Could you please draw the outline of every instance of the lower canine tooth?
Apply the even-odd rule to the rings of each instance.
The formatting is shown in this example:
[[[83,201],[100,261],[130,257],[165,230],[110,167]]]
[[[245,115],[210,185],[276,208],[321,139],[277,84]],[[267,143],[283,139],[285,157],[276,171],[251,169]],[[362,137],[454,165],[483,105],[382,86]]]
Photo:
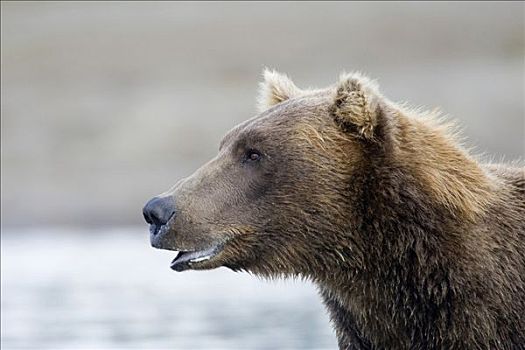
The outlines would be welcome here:
[[[199,262],[203,261],[208,260],[212,257],[210,256],[204,256],[202,257],[196,258],[191,260],[191,262]]]

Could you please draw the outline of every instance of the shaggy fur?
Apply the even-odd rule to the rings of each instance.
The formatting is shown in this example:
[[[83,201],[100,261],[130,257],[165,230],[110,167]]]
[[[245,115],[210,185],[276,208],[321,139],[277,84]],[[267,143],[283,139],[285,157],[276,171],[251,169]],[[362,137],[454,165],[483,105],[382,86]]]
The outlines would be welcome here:
[[[226,266],[234,270],[244,270],[267,277],[299,276],[315,282],[330,313],[341,349],[525,349],[525,219],[525,170],[519,167],[480,164],[459,146],[446,127],[434,121],[435,116],[401,107],[381,96],[376,85],[358,74],[344,74],[336,85],[322,90],[300,90],[287,77],[267,71],[263,88],[264,112],[233,129],[223,140],[218,156],[166,194],[175,198],[177,215],[167,223],[164,249],[196,250],[212,246],[221,247],[211,259],[191,264],[186,268],[205,269]],[[251,162],[253,151],[261,157]]]

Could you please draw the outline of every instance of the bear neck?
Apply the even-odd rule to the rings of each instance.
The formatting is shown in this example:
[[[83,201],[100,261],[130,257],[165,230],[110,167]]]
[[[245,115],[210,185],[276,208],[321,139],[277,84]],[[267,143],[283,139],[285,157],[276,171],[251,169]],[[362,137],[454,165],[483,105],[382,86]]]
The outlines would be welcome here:
[[[395,124],[383,126],[381,142],[366,145],[362,162],[352,176],[351,197],[356,199],[349,213],[349,225],[340,240],[352,242],[348,256],[333,265],[327,275],[317,279],[321,294],[335,324],[341,348],[348,344],[408,347],[414,339],[431,342],[432,337],[439,338],[452,316],[451,301],[457,299],[456,291],[470,288],[456,288],[452,275],[462,278],[463,264],[462,258],[475,238],[468,235],[469,227],[475,224],[491,201],[492,194],[488,178],[477,164],[440,129],[400,115]]]

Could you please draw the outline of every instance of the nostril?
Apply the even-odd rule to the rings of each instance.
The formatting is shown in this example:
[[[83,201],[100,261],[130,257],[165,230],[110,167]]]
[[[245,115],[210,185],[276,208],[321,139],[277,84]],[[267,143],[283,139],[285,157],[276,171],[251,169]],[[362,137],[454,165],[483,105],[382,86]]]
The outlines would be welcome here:
[[[145,220],[148,224],[152,224],[153,223],[151,219],[145,209],[144,207],[143,211],[143,215]]]

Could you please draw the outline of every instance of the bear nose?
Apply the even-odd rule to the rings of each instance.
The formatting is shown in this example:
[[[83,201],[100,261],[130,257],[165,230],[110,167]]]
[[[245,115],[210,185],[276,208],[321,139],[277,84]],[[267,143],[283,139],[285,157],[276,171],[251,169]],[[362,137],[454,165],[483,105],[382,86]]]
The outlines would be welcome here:
[[[145,219],[147,223],[159,227],[165,224],[169,221],[171,217],[175,215],[175,207],[174,202],[171,196],[166,197],[155,197],[147,202],[143,209],[143,214]]]

